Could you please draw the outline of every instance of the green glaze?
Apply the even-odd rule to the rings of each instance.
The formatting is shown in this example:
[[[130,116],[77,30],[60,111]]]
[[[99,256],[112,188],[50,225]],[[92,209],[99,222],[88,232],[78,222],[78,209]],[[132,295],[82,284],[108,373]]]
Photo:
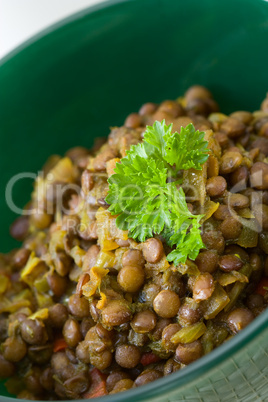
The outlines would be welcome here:
[[[136,111],[143,102],[174,98],[182,94],[186,88],[195,83],[203,84],[212,91],[224,112],[240,109],[254,110],[258,107],[268,89],[267,67],[268,63],[268,2],[261,0],[227,0],[223,1],[203,0],[137,0],[133,1],[111,1],[81,12],[42,33],[0,61],[0,159],[1,179],[0,183],[1,233],[0,251],[7,251],[17,244],[8,236],[8,226],[16,216],[6,206],[4,191],[8,180],[15,174],[21,172],[37,172],[51,153],[62,153],[71,146],[79,145],[91,146],[94,136],[107,136],[110,126],[122,124],[126,115],[132,111]],[[141,389],[110,397],[110,401],[177,401],[181,400],[202,401],[263,401],[268,399],[268,392],[265,378],[268,374],[267,311],[238,336],[209,355],[180,372]],[[18,182],[14,190],[14,201],[22,207],[29,200],[32,184],[30,179]],[[0,397],[1,402],[11,401],[4,397]]]

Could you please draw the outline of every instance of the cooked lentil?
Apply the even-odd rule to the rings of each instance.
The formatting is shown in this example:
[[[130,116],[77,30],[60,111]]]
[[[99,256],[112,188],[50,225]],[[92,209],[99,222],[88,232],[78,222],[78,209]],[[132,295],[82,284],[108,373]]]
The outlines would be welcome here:
[[[21,248],[0,257],[0,378],[11,377],[8,389],[20,389],[18,396],[22,398],[50,400],[89,398],[98,390],[98,396],[120,392],[142,385],[182,369],[206,353],[206,342],[212,328],[221,333],[221,342],[233,336],[245,327],[268,306],[268,245],[268,115],[267,98],[261,103],[262,117],[257,112],[237,111],[228,116],[218,112],[218,106],[208,89],[198,85],[188,89],[184,96],[177,101],[165,100],[161,104],[147,103],[126,118],[124,127],[113,127],[107,141],[98,141],[91,151],[81,147],[71,148],[62,159],[58,156],[51,158],[44,168],[44,192],[39,187],[41,182],[37,179],[29,208],[34,208],[41,199],[41,209],[29,218],[25,216],[19,217],[10,228],[11,236],[23,242]],[[204,214],[202,238],[204,245],[195,261],[188,260],[176,267],[165,259],[171,249],[159,235],[138,243],[128,237],[128,233],[118,228],[105,200],[108,190],[107,178],[114,174],[114,168],[129,148],[142,140],[145,127],[164,118],[177,130],[192,122],[198,130],[204,130],[211,152],[208,160],[202,167],[202,171],[192,172],[197,198],[185,189],[188,208],[194,214]],[[56,209],[57,199],[52,189],[66,184],[79,184],[80,193],[64,192],[64,211]],[[219,342],[211,340],[210,350],[218,346]],[[52,184],[48,179],[48,172],[52,178]]]

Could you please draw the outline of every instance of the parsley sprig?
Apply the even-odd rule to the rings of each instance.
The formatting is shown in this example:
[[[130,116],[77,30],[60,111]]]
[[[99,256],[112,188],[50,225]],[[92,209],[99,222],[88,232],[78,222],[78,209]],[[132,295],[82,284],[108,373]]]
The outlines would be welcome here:
[[[157,121],[151,126],[147,126],[143,142],[132,146],[120,163],[116,164],[115,173],[108,179],[109,185],[109,192],[105,200],[110,205],[109,210],[112,215],[117,215],[116,224],[120,229],[129,231],[129,237],[142,242],[156,234],[163,236],[168,245],[175,248],[167,257],[168,261],[173,261],[175,265],[185,262],[187,258],[196,259],[200,249],[204,247],[201,237],[200,228],[202,215],[193,215],[188,209],[183,188],[178,186],[182,183],[182,179],[178,178],[180,171],[192,168],[200,170],[208,158],[208,142],[204,140],[204,133],[197,131],[191,123],[185,128],[181,127],[181,132],[172,132],[172,124],[167,126],[164,119],[162,122]]]

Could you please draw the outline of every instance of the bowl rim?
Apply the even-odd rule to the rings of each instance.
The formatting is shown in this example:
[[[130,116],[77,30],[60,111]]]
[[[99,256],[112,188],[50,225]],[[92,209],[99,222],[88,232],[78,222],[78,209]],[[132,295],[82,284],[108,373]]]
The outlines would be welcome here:
[[[263,331],[267,330],[268,316],[268,308],[264,312],[254,319],[254,321],[238,334],[214,350],[188,366],[172,374],[157,380],[144,386],[131,389],[122,393],[91,399],[91,401],[108,402],[123,402],[131,398],[136,401],[145,401],[143,395],[149,393],[150,397],[159,396],[164,392],[179,389],[183,390],[185,384],[193,383],[198,377],[201,378],[208,373],[214,368],[233,356],[243,348],[244,348],[254,339],[261,336]],[[111,7],[136,1],[144,1],[142,0],[106,0],[92,6],[87,7],[60,20],[37,33],[16,47],[0,59],[0,75],[1,73],[1,67],[5,64],[12,61],[17,55],[42,39],[58,30],[66,28],[70,24],[80,19],[89,17],[95,13],[105,11]],[[19,402],[17,398],[1,395],[3,402]],[[77,399],[72,402],[80,402]]]

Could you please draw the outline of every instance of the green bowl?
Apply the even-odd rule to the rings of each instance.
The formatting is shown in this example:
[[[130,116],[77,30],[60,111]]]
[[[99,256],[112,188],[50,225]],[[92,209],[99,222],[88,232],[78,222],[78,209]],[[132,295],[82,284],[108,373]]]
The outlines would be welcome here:
[[[83,11],[46,30],[17,49],[0,61],[0,168],[1,252],[7,251],[16,246],[16,242],[9,237],[8,228],[15,216],[14,207],[21,208],[30,197],[33,176],[51,153],[62,153],[71,146],[82,145],[90,147],[95,136],[107,136],[110,126],[122,124],[126,115],[132,111],[136,111],[143,102],[175,98],[191,85],[197,83],[207,86],[214,94],[224,112],[242,109],[256,110],[268,89],[267,67],[268,63],[268,2],[261,0],[189,1],[167,0],[138,0],[134,1],[110,1]],[[268,400],[267,376],[268,372],[268,309],[241,333],[208,355],[179,372],[142,387],[97,400],[113,402],[162,401],[240,401],[247,402]],[[8,397],[2,384],[0,402],[16,401]],[[22,172],[28,172],[28,180],[16,176],[11,187],[10,179]],[[9,206],[13,202],[13,213]]]

